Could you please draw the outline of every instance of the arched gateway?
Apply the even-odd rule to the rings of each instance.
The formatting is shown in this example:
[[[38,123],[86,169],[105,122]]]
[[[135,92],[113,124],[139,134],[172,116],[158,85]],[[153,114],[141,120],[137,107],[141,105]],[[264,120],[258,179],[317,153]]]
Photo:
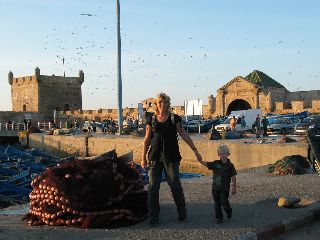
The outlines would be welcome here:
[[[252,109],[252,108],[248,102],[244,100],[240,99],[237,99],[233,101],[228,105],[227,110],[227,112],[226,112],[228,116],[231,112],[231,111],[244,110]]]

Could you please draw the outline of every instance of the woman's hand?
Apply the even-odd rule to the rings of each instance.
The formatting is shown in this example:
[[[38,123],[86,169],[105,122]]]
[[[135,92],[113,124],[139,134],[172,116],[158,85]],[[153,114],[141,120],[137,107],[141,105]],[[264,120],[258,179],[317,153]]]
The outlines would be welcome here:
[[[142,160],[141,163],[141,167],[144,169],[148,168],[147,167],[147,161],[146,160]]]

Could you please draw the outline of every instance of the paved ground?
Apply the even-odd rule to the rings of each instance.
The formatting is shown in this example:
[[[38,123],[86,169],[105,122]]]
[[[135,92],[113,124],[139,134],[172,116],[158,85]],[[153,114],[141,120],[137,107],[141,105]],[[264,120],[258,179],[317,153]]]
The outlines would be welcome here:
[[[243,170],[237,175],[238,193],[230,198],[231,204],[234,210],[234,217],[220,225],[214,224],[214,217],[211,193],[211,184],[212,180],[210,176],[191,179],[182,180],[187,202],[189,217],[186,223],[180,224],[176,222],[177,215],[170,190],[165,182],[161,186],[161,206],[160,225],[156,228],[149,228],[146,221],[140,223],[133,226],[109,230],[105,229],[93,229],[85,230],[62,227],[32,227],[21,221],[21,215],[28,210],[26,205],[0,211],[0,239],[66,239],[70,240],[91,239],[202,239],[230,239],[239,236],[243,239],[261,239],[261,234],[257,237],[252,234],[265,231],[274,232],[274,228],[269,226],[277,226],[285,221],[296,221],[300,219],[299,226],[310,220],[310,214],[316,210],[320,210],[319,176],[313,173],[299,176],[274,176],[266,173],[266,167]],[[276,204],[279,196],[295,195],[303,199],[298,207],[290,209],[278,208]],[[251,235],[244,235],[250,231]]]
[[[320,219],[312,224],[309,224],[300,228],[284,234],[279,236],[280,237],[274,238],[277,240],[319,240],[320,238]]]

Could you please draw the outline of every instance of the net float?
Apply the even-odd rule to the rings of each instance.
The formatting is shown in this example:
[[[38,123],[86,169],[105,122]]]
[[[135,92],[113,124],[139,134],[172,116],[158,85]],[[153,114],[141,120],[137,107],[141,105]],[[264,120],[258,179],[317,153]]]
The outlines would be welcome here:
[[[72,221],[71,223],[71,220],[66,220],[65,223],[67,225],[71,225]]]
[[[71,174],[67,174],[66,173],[65,178],[71,178],[72,177]]]
[[[77,175],[76,178],[78,180],[80,180],[84,178],[82,175]]]

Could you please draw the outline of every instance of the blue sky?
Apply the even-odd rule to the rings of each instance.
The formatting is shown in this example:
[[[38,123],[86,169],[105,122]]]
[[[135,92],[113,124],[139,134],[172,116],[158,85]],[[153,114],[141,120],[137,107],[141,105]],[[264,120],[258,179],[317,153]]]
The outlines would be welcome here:
[[[237,76],[245,76],[254,70],[262,71],[285,86],[291,91],[320,89],[319,83],[320,77],[320,2],[315,0],[270,0],[266,1],[232,0],[121,0],[121,9],[123,107],[137,107],[137,103],[163,90],[171,97],[173,105],[183,105],[184,100],[202,99],[206,105],[208,95],[216,95],[217,89]],[[80,69],[84,70],[85,80],[82,86],[83,100],[83,109],[116,108],[116,56],[117,52],[116,37],[116,0],[27,0],[0,0],[1,19],[0,24],[1,33],[0,46],[1,59],[0,64],[0,110],[11,110],[11,91],[7,79],[8,72],[12,71],[15,77],[33,75],[36,67],[40,68],[43,75],[63,75],[64,70],[67,76],[77,76]],[[62,64],[62,57],[65,57],[65,65]]]

